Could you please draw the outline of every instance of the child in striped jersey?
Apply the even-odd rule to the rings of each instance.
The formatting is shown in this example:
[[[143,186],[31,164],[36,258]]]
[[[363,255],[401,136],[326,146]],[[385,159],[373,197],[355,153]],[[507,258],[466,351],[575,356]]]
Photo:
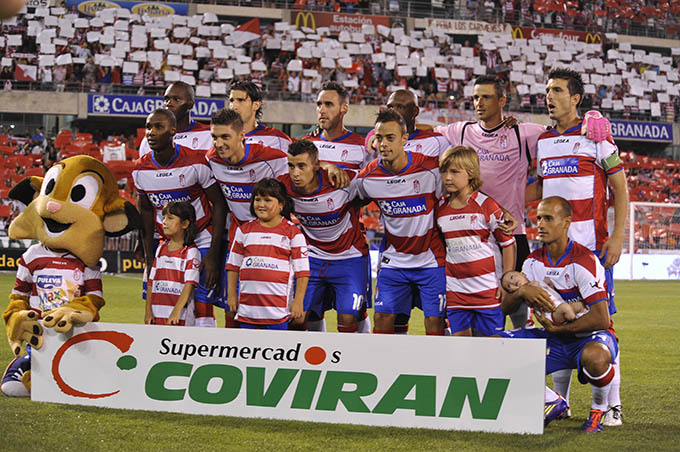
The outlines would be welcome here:
[[[159,244],[150,273],[147,287],[151,288],[146,301],[145,323],[161,325],[185,325],[187,314],[192,315],[193,305],[193,290],[199,284],[201,254],[194,242],[198,230],[195,223],[196,217],[194,207],[188,202],[180,202],[174,201],[166,204],[162,210],[163,220],[162,226],[164,235],[169,238]]]
[[[452,335],[471,336],[473,332],[483,336],[498,334],[504,327],[504,318],[500,306],[500,293],[498,279],[501,273],[497,265],[499,258],[498,244],[502,249],[502,271],[506,272],[515,269],[515,240],[513,236],[503,233],[499,227],[503,220],[503,213],[496,201],[479,191],[482,185],[479,158],[475,150],[464,146],[456,146],[445,151],[440,160],[440,169],[444,185],[449,196],[441,201],[437,213],[436,223],[444,236],[446,247],[446,296],[447,314]]]
[[[256,219],[242,225],[237,230],[233,241],[226,268],[228,272],[228,304],[230,311],[237,313],[235,320],[241,322],[241,328],[258,329],[287,330],[289,320],[302,318],[303,312],[303,301],[310,274],[306,241],[299,228],[289,221],[292,203],[286,192],[284,184],[276,179],[266,178],[255,184],[253,188],[250,207],[251,213]],[[237,283],[240,291],[237,297]]]

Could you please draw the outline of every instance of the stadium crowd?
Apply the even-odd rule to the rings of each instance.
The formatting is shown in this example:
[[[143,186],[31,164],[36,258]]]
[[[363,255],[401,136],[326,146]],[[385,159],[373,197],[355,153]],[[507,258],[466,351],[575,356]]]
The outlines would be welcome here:
[[[438,30],[415,31],[405,36],[402,30],[368,26],[363,33],[342,32],[337,39],[327,36],[327,30],[298,29],[286,23],[257,26],[258,22],[246,28],[251,35],[246,43],[233,25],[219,22],[211,14],[160,19],[142,18],[125,10],[99,12],[97,18],[87,19],[59,8],[19,16],[15,24],[5,24],[0,44],[6,56],[1,61],[0,86],[5,89],[35,89],[158,95],[167,83],[180,80],[195,86],[199,97],[224,96],[227,84],[236,79],[253,79],[271,99],[310,100],[323,82],[331,80],[342,84],[350,91],[352,103],[383,105],[389,93],[401,88],[413,88],[427,108],[472,109],[469,99],[472,79],[487,72],[509,81],[509,107],[511,111],[542,112],[545,107],[545,74],[551,67],[570,62],[585,76],[586,88],[584,106],[606,111],[612,117],[673,121],[680,112],[680,93],[678,89],[680,54],[663,55],[607,41],[602,45],[575,42],[544,35],[540,39],[514,40],[508,35],[483,34],[462,43],[454,43],[451,37]]]

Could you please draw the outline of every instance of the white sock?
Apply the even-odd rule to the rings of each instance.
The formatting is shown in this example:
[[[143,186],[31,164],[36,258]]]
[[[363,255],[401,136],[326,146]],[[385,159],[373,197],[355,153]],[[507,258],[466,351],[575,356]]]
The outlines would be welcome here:
[[[621,405],[620,392],[621,377],[620,368],[620,352],[616,359],[614,363],[615,375],[610,384],[611,388],[608,398],[608,406],[610,407],[614,406]]]
[[[371,317],[367,316],[364,319],[358,322],[358,328],[357,332],[360,333],[367,334],[371,334],[372,328],[370,318]]]
[[[319,320],[311,321],[307,320],[307,330],[310,331],[322,332],[326,332],[326,324],[325,319],[321,319]]]
[[[606,411],[608,402],[608,398],[611,387],[611,381],[609,384],[602,386],[597,386],[591,383],[593,401],[592,402],[592,409]],[[606,371],[602,375],[594,377],[588,373],[584,367],[583,371],[587,377],[591,380],[597,380],[602,378],[610,372],[612,366],[610,365]]]
[[[552,373],[553,385],[553,389],[569,403],[570,388],[572,373],[572,369],[563,369]]]
[[[545,390],[545,403],[548,403],[553,402],[559,398],[559,395],[552,390],[548,387],[546,385]]]
[[[212,317],[196,317],[194,326],[199,327],[216,328],[216,319]]]

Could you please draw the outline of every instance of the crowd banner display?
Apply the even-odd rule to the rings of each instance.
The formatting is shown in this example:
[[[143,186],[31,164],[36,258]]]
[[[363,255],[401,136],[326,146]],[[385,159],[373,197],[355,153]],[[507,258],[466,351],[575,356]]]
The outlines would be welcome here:
[[[88,94],[88,114],[95,116],[123,116],[134,117],[139,116],[144,117],[148,115],[158,108],[163,108],[163,98],[159,96],[108,95],[100,94]],[[225,107],[225,103],[224,99],[213,99],[197,98],[192,113],[192,117],[198,119],[210,119],[215,112]]]
[[[153,1],[142,2],[136,1],[102,0],[66,0],[66,6],[69,11],[74,5],[79,13],[90,16],[95,16],[97,12],[110,8],[121,8],[130,10],[134,14],[138,14],[141,16],[146,14],[152,17],[159,17],[171,15],[188,15],[188,4],[174,3],[168,3]]]
[[[522,339],[326,334],[285,331],[218,329],[122,324],[90,323],[65,336],[46,328],[43,348],[32,352],[32,400],[39,401],[115,408],[366,425],[539,434],[543,433],[543,416],[545,373],[545,340]]]
[[[415,29],[425,29],[438,30],[450,34],[473,34],[488,33],[511,34],[512,27],[508,24],[498,24],[469,20],[438,19],[434,18],[416,18],[414,24]]]

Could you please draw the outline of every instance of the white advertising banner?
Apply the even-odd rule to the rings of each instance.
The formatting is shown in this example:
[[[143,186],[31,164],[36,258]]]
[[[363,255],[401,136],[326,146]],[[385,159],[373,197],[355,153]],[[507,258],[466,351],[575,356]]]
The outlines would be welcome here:
[[[91,323],[67,335],[58,334],[46,328],[44,346],[32,353],[32,400],[117,408],[368,425],[539,434],[543,432],[545,340],[319,333],[218,329],[121,324]]]
[[[673,254],[622,254],[619,261],[614,267],[614,279],[651,280],[680,280],[680,252]]]

